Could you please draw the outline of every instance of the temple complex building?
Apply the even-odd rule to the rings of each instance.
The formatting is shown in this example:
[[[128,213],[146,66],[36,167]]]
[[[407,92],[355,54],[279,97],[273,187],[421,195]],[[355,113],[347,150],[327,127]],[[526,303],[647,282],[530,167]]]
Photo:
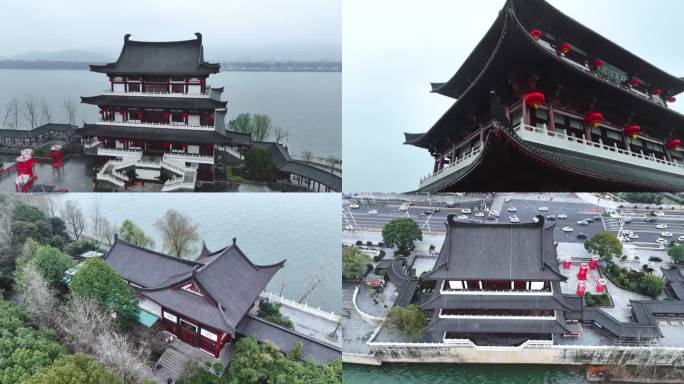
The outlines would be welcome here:
[[[594,190],[610,191],[639,190],[681,191],[684,187],[684,151],[681,147],[681,139],[684,134],[684,116],[670,108],[684,88],[684,79],[667,73],[560,12],[543,0],[507,0],[492,26],[452,78],[443,83],[432,84],[432,92],[457,100],[425,134],[407,134],[405,143],[428,150],[434,161],[430,174],[420,180],[418,191],[427,192],[464,191],[555,191],[584,190],[588,184]]]

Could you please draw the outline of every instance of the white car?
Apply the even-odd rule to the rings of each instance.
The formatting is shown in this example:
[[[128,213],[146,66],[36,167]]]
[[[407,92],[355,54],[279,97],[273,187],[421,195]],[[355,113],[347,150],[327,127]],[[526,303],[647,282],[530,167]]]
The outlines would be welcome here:
[[[585,220],[583,220],[577,221],[577,224],[580,225],[588,225],[588,222],[584,221]]]
[[[478,212],[473,215],[476,217],[483,217],[486,215],[482,212]]]
[[[664,216],[664,212],[660,211],[657,211],[653,213],[654,215],[659,217]]]
[[[536,216],[532,218],[532,221],[536,223],[540,222],[539,221],[539,218]]]
[[[460,215],[456,218],[460,220],[467,220],[468,218],[468,216],[466,215]]]
[[[633,233],[633,231],[628,229],[624,229],[623,232],[624,234],[628,235]]]
[[[671,237],[674,235],[670,232],[662,232],[659,234],[663,237]]]
[[[510,216],[509,217],[509,221],[512,223],[519,223],[520,221],[518,217],[514,215]]]
[[[662,238],[657,238],[656,241],[656,243],[665,244],[669,243],[668,242],[666,239]]]
[[[548,207],[542,206],[543,207],[539,207],[538,210],[543,212],[548,211]]]
[[[666,224],[660,224],[656,225],[656,228],[659,229],[664,229],[668,228],[668,225]]]
[[[625,223],[631,223],[631,219],[632,221],[631,217],[627,216],[623,217],[624,224]]]
[[[454,201],[449,200],[449,201],[446,202],[446,206],[449,208],[453,208],[456,205]]]
[[[368,211],[368,214],[371,215],[378,215],[378,211],[374,209],[372,209]]]
[[[628,238],[631,239],[639,239],[639,235],[635,233],[630,233],[629,235],[628,233]]]
[[[360,206],[357,204],[352,203],[352,204],[349,205],[349,208],[354,209],[358,209]]]
[[[461,210],[461,213],[465,214],[469,214],[472,213],[472,210],[467,208],[465,208]]]
[[[573,228],[571,227],[564,227],[562,228],[563,232],[572,232],[573,230]]]
[[[499,217],[500,213],[496,210],[492,210],[489,212],[489,216],[495,217]]]
[[[409,207],[407,203],[404,203],[400,205],[398,209],[401,211],[408,211]]]
[[[680,242],[684,242],[684,235],[680,236],[678,238],[679,243]]]
[[[562,214],[562,213],[556,216],[560,219],[567,219],[567,215],[566,214]]]
[[[517,208],[515,207],[510,207],[506,209],[508,210],[506,211],[513,212],[517,212]]]
[[[509,202],[513,199],[511,197],[507,197],[503,200],[506,202]]]

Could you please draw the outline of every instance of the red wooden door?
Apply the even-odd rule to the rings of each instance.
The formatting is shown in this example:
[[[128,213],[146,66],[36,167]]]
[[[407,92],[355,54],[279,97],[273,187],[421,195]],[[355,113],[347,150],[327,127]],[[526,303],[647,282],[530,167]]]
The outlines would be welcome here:
[[[197,338],[198,329],[195,325],[187,322],[181,319],[180,322],[180,333],[179,338],[184,342],[195,347],[198,345]]]

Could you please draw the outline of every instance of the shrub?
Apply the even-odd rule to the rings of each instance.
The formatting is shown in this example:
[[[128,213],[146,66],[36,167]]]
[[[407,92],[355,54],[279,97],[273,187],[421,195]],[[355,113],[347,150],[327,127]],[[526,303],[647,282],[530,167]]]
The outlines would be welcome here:
[[[367,241],[366,244],[368,246],[373,246],[373,245],[372,241]]]
[[[363,244],[363,242],[361,240],[357,240],[355,244],[358,246],[364,245]]]

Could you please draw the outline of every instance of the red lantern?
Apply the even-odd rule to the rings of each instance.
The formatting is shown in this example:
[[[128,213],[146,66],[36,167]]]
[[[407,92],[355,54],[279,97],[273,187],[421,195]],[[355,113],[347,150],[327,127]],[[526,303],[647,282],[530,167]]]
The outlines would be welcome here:
[[[635,139],[638,134],[639,134],[641,130],[639,125],[633,124],[624,128],[624,134],[632,139]]]
[[[601,68],[605,65],[604,61],[600,59],[594,59],[592,63],[592,67],[596,70],[600,69]]]
[[[592,111],[594,112],[589,112],[585,117],[585,122],[590,126],[593,128],[597,128],[599,125],[603,120],[603,116],[600,112]]]
[[[535,109],[538,109],[544,101],[545,99],[545,95],[541,92],[537,91],[533,91],[528,93],[524,96],[524,98],[525,104]]]
[[[534,40],[538,40],[542,35],[542,34],[541,30],[537,29],[534,29],[530,31],[530,35]]]
[[[562,43],[559,48],[560,50],[563,54],[567,54],[571,49],[572,47],[569,43],[565,42],[566,43]]]
[[[681,145],[681,140],[677,138],[670,138],[672,139],[668,139],[666,143],[666,146],[668,150],[673,150],[679,148]]]
[[[641,85],[641,81],[640,80],[636,78],[632,78],[630,81],[630,85],[633,87],[637,87]]]
[[[658,88],[657,88],[652,91],[652,95],[657,96],[661,95],[662,93],[662,89]]]
[[[668,98],[667,101],[667,102],[672,103],[676,102],[676,97],[674,96],[672,96]]]

